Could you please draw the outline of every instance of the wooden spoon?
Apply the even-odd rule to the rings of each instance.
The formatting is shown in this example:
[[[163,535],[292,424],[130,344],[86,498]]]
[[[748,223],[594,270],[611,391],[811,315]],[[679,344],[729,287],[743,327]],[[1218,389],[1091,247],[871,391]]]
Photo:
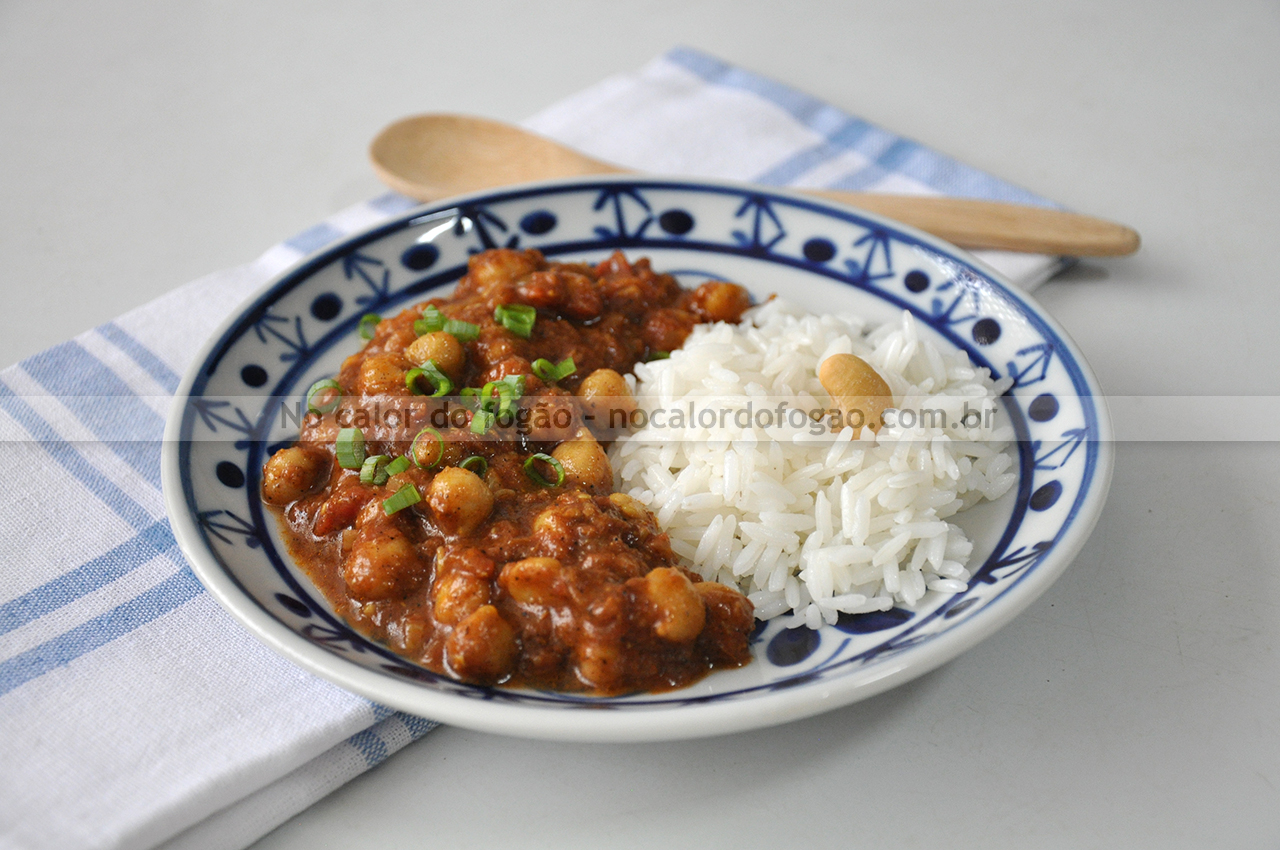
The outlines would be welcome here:
[[[382,130],[371,143],[370,155],[375,173],[390,188],[421,201],[432,201],[464,193],[523,182],[563,177],[634,173],[625,169],[590,157],[541,136],[501,122],[460,115],[428,114],[401,119]],[[850,205],[906,223],[968,249],[991,249],[1074,256],[1120,256],[1134,253],[1139,247],[1139,234],[1126,226],[1088,216],[1038,207],[949,197],[912,196],[806,189],[804,193]]]

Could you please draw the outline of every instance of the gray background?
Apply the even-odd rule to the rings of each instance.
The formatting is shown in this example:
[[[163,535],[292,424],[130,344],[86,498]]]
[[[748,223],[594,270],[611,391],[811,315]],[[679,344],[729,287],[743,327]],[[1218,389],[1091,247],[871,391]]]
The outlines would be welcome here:
[[[1086,262],[1036,293],[1079,344],[1111,394],[1277,395],[1276,235],[1280,208],[1280,7],[1273,3],[798,2],[636,0],[630,3],[224,2],[69,4],[0,1],[0,366],[16,361],[208,272],[242,263],[342,207],[381,192],[364,159],[367,141],[384,123],[418,111],[461,111],[516,121],[612,73],[631,70],[680,43],[776,78],[1066,205],[1134,225],[1145,239],[1136,258]],[[869,701],[777,729],[681,744],[590,746],[520,741],[451,728],[438,730],[266,837],[262,850],[324,846],[790,846],[802,838],[819,846],[1022,847],[1274,847],[1280,843],[1280,587],[1276,500],[1280,455],[1274,443],[1121,444],[1109,507],[1091,541],[1061,581],[1010,626],[941,670]],[[1184,415],[1213,428],[1209,401]]]

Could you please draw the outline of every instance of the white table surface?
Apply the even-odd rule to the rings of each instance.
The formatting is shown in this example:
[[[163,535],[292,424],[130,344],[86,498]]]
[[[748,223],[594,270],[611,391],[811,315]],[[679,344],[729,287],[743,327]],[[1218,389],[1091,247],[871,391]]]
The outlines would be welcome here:
[[[65,4],[10,0],[0,4],[0,366],[19,360],[203,274],[244,262],[338,209],[380,192],[364,158],[367,141],[382,124],[415,111],[463,111],[516,121],[598,80],[684,43],[778,79],[1074,208],[1127,222],[1145,237],[1137,257],[1085,262],[1037,294],[1076,340],[1111,394],[1277,396],[1280,361],[1276,231],[1280,231],[1280,8],[1273,1],[1169,4],[1100,0],[1067,3],[658,0],[608,6],[586,2],[233,2]],[[1279,451],[1275,443],[1120,444],[1109,506],[1093,537],[1064,578],[1007,628],[944,668],[884,695],[787,727],[695,742],[618,746],[569,745],[517,740],[449,728],[436,731],[268,835],[256,847],[758,846],[923,847],[1275,847],[1280,844],[1280,594]],[[1207,403],[1184,415],[1212,421]]]

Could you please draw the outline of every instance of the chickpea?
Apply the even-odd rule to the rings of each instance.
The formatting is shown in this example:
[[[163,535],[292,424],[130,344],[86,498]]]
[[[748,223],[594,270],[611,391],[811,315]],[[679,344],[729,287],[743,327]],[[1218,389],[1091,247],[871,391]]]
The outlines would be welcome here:
[[[499,584],[517,603],[546,605],[556,600],[560,596],[555,584],[561,576],[563,568],[559,560],[547,557],[531,557],[519,561],[511,562],[504,566],[499,577]]]
[[[494,497],[485,482],[471,471],[458,467],[448,467],[434,477],[429,488],[427,500],[436,523],[445,533],[468,536],[489,516],[494,504]]]
[[[553,506],[542,510],[534,520],[532,530],[543,551],[559,554],[569,554],[576,540],[571,520]]]
[[[611,493],[608,498],[615,505],[622,514],[632,519],[639,519],[643,518],[647,515],[647,511],[643,505],[630,495],[623,493]]]
[[[706,616],[705,604],[693,584],[680,570],[666,567],[652,569],[640,582],[639,591],[655,607],[657,614],[653,629],[658,636],[675,643],[687,643],[696,639],[704,627]]]
[[[621,666],[618,662],[618,648],[615,644],[599,642],[583,642],[576,649],[576,674],[589,687],[599,691],[608,691],[613,689],[614,684],[621,672]]]
[[[419,337],[405,349],[405,356],[418,366],[422,366],[430,359],[440,370],[451,378],[459,378],[466,364],[466,351],[456,337],[444,331],[436,331]]]
[[[525,431],[531,440],[550,442],[560,442],[574,438],[579,431],[579,414],[574,397],[565,390],[552,386],[540,395],[528,397],[523,418]]]
[[[328,454],[298,446],[290,446],[276,452],[264,465],[262,488],[263,499],[270,505],[284,506],[317,490],[325,482],[329,468]]]
[[[841,412],[845,423],[860,432],[863,426],[868,427],[874,432],[881,428],[883,411],[894,404],[891,389],[881,376],[864,359],[852,354],[835,354],[823,361],[818,368],[819,380]]]
[[[576,544],[577,538],[575,527],[583,522],[590,507],[594,507],[591,496],[581,491],[572,490],[558,497],[555,503],[543,509],[535,518],[532,525],[533,534],[538,542],[541,551],[557,556],[568,557]]]
[[[515,632],[493,605],[484,605],[473,612],[456,627],[445,643],[445,660],[449,670],[463,680],[483,684],[496,683],[508,677],[512,671],[518,650]]]
[[[436,620],[447,625],[456,625],[482,606],[490,603],[490,591],[488,582],[466,572],[450,572],[445,576],[436,580],[435,589],[434,613]]]
[[[357,381],[357,388],[362,395],[375,395],[388,394],[404,390],[404,372],[393,358],[384,356],[370,356],[362,363]]]
[[[698,287],[692,295],[692,303],[696,312],[706,321],[737,322],[744,311],[751,307],[751,297],[747,290],[739,285],[722,281],[709,281]]]
[[[606,454],[590,432],[585,429],[580,429],[576,437],[557,446],[552,453],[552,457],[559,461],[564,470],[566,480],[593,492],[605,494],[612,490],[613,473]]]
[[[536,270],[540,256],[537,252],[506,249],[496,249],[473,255],[469,261],[468,276],[478,291],[484,292],[494,287],[511,282]]]
[[[380,524],[362,531],[358,534],[343,568],[343,576],[352,597],[362,601],[373,601],[401,598],[416,588],[426,576],[426,567],[413,544],[400,529],[393,525]]]
[[[626,429],[631,414],[638,408],[624,377],[612,369],[602,368],[590,373],[580,384],[577,392],[590,424],[599,429]]]

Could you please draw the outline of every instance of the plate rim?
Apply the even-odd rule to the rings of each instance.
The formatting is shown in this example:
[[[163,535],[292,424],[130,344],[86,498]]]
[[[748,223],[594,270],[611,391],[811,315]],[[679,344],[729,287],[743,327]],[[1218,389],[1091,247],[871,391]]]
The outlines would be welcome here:
[[[851,206],[785,189],[725,180],[643,175],[603,175],[534,182],[469,193],[419,206],[349,234],[310,253],[266,281],[229,313],[198,349],[175,392],[166,421],[161,466],[164,501],[176,541],[198,579],[225,610],[267,646],[309,672],[374,701],[402,711],[482,731],[544,739],[605,742],[671,740],[726,734],[797,720],[874,696],[951,661],[1004,626],[1052,585],[1085,545],[1105,506],[1114,466],[1114,440],[1110,416],[1098,380],[1074,341],[1045,309],[977,256],[906,224]],[[301,637],[262,608],[216,560],[188,507],[179,447],[187,403],[202,371],[224,354],[231,334],[264,306],[280,298],[341,255],[409,226],[416,219],[482,200],[493,202],[563,190],[596,188],[619,183],[640,187],[755,194],[779,198],[825,215],[834,213],[866,220],[972,268],[1063,341],[1087,389],[1098,427],[1098,449],[1089,489],[1047,558],[1036,565],[1034,582],[1019,581],[983,606],[982,616],[965,618],[936,639],[911,649],[909,656],[879,663],[874,676],[846,676],[823,680],[822,688],[788,688],[744,700],[647,706],[635,711],[581,710],[567,705],[519,705],[462,697],[355,665]]]

